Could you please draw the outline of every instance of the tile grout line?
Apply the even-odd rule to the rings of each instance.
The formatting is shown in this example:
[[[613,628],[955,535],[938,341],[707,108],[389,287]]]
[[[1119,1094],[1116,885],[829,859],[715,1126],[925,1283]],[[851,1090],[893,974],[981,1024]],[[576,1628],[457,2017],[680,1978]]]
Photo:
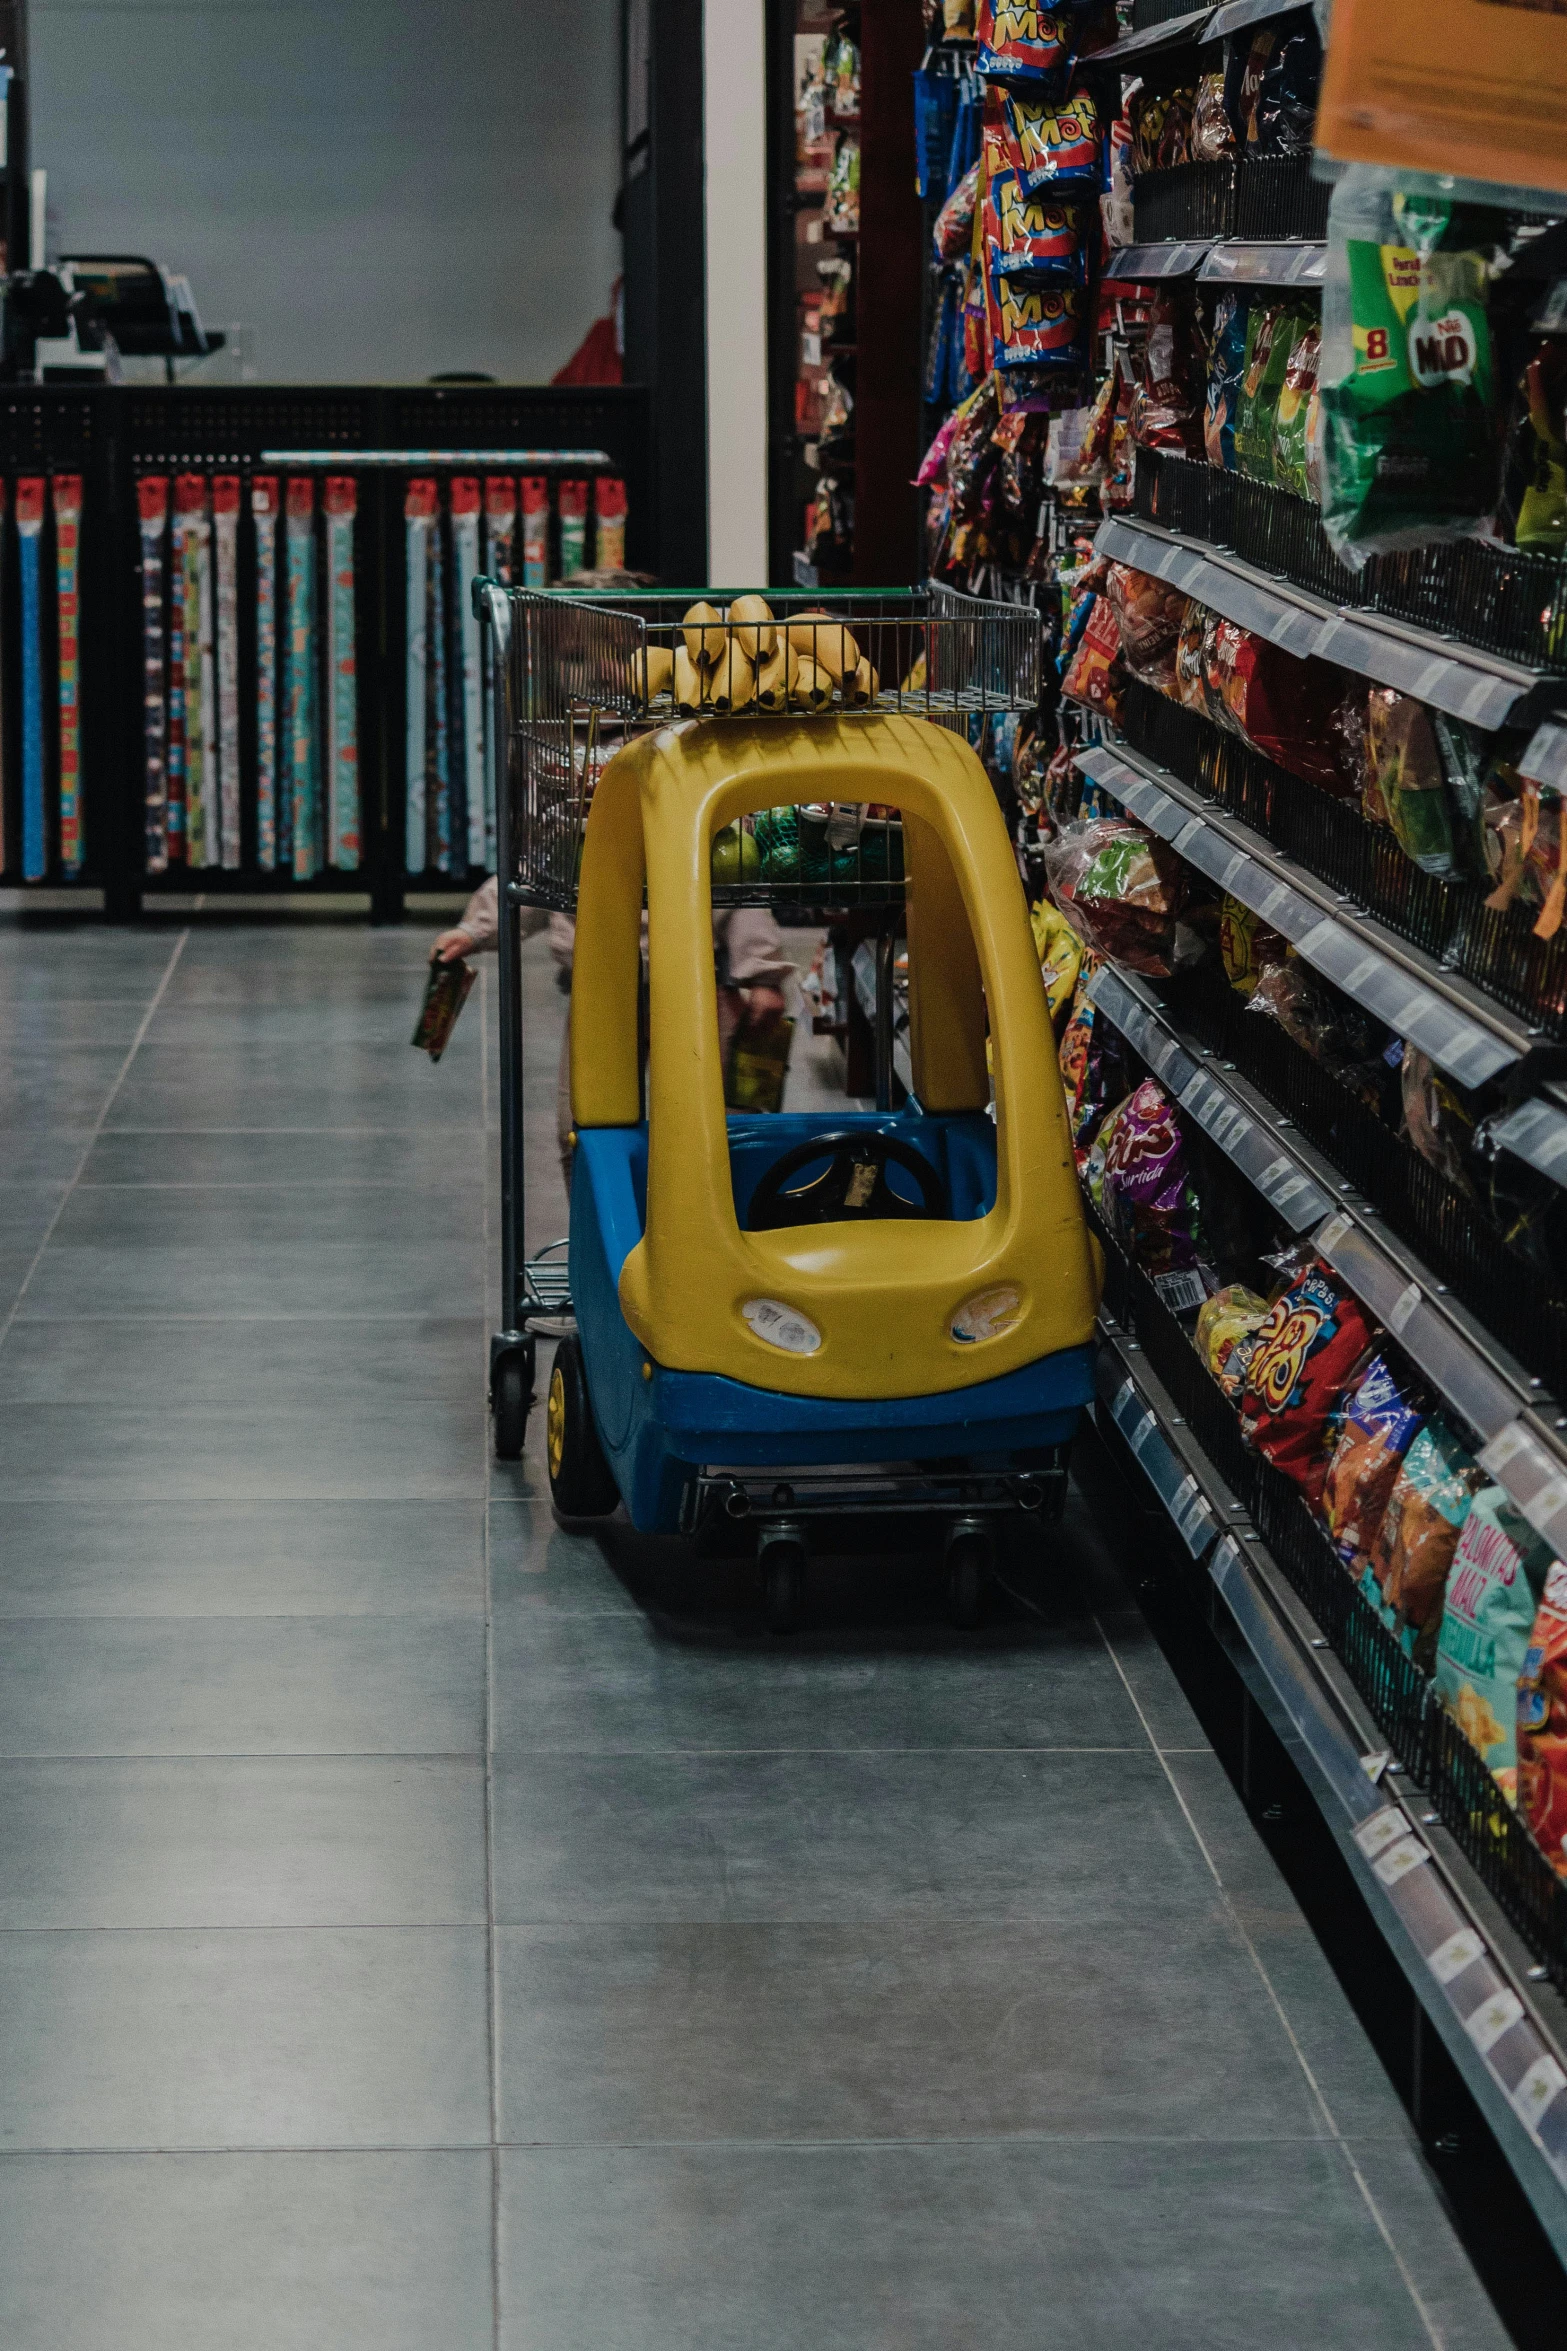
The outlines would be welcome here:
[[[486,2010],[490,2151],[490,2277],[492,2312],[492,2351],[501,2351],[500,2152],[499,2030],[494,1835],[493,1698],[493,1578],[490,1523],[492,1464],[489,1412],[481,1420],[483,1511],[482,1519],[484,1626],[482,1741],[486,1933]],[[489,1075],[490,997],[488,964],[479,965],[481,1131],[487,1142],[489,1127]],[[480,1265],[481,1300],[487,1300],[491,1253],[488,1169],[483,1170]]]
[[[1434,2351],[1444,2351],[1445,2338],[1414,2279],[1349,2141],[1345,2136],[1299,2040],[1265,1964],[1241,1917],[1183,1792],[1160,1747],[1117,1653],[1096,1612],[1091,1620],[1135,1710],[1188,1827],[1210,1873],[1235,1933],[1250,1959],[1329,2132],[1349,2170],[1369,2214],[1396,2267]]]
[[[104,1129],[109,1114],[162,1001],[191,933],[186,929],[180,932],[151,1000],[142,1017],[97,1118],[88,1136],[77,1164],[25,1274],[12,1305],[0,1325],[0,1348],[5,1343],[31,1282]]]

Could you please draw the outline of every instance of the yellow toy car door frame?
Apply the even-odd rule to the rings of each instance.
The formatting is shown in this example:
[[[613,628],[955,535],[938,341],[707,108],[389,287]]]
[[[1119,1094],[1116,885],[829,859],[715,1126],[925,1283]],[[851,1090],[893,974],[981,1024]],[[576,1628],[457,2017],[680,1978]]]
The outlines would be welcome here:
[[[619,1298],[626,1321],[649,1357],[667,1368],[724,1375],[757,1387],[817,1398],[909,1397],[972,1387],[1092,1338],[1101,1273],[1085,1227],[1056,1053],[1020,881],[1000,810],[980,760],[953,732],[913,718],[880,716],[683,723],[638,738],[603,769],[585,832],[574,957],[571,1070],[573,1117],[579,1128],[636,1126],[643,1114],[637,1012],[644,886],[648,919],[647,1211],[643,1235],[620,1271]],[[974,1221],[846,1221],[760,1232],[741,1231],[734,1204],[714,995],[710,866],[713,837],[736,818],[768,807],[824,802],[890,804],[904,813],[914,1094],[924,1114],[983,1111],[988,1101],[985,1007],[990,1006],[998,1153],[996,1200]]]

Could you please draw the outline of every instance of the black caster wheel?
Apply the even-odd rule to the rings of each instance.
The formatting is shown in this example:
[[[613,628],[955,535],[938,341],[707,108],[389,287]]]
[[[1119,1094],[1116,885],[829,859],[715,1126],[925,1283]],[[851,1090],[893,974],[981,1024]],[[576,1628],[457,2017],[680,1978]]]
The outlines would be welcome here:
[[[579,1341],[570,1336],[558,1343],[548,1390],[546,1444],[551,1497],[557,1511],[566,1518],[596,1518],[612,1514],[620,1499],[612,1472],[604,1456],[592,1414]]]
[[[950,1539],[946,1555],[948,1616],[953,1626],[961,1630],[973,1630],[981,1624],[985,1615],[991,1567],[990,1543],[986,1534],[964,1530]]]
[[[513,1351],[500,1357],[493,1368],[491,1396],[496,1457],[504,1462],[521,1458],[525,1441],[529,1412],[533,1398],[534,1358],[531,1342],[526,1351]]]
[[[799,1629],[803,1617],[806,1558],[802,1546],[791,1540],[769,1542],[762,1551],[760,1561],[763,1582],[765,1615],[770,1630],[776,1634],[789,1634]]]

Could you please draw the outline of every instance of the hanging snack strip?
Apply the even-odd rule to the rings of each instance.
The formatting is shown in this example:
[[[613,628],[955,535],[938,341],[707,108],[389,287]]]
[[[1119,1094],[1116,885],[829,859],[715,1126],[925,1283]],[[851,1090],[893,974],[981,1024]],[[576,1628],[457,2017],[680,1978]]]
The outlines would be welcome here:
[[[285,694],[289,791],[285,804],[290,820],[287,841],[280,841],[280,862],[291,863],[295,879],[310,879],[319,868],[320,803],[315,710],[315,545],[314,536],[315,482],[309,475],[289,478],[286,491],[287,619]]]
[[[352,476],[328,476],[325,485],[328,599],[329,744],[328,748],[329,864],[342,871],[356,870],[360,861],[360,843],[354,527],[357,504],[356,484]]]
[[[278,483],[276,476],[256,475],[251,481],[251,508],[256,544],[257,684],[257,862],[263,871],[275,870],[278,850],[279,732],[278,722],[279,656],[277,625],[278,567],[277,563]]]
[[[164,872],[168,866],[168,712],[165,667],[167,650],[164,603],[164,563],[168,521],[169,477],[147,474],[138,479],[137,492],[141,550],[143,659],[145,858],[148,873]]]
[[[405,495],[406,663],[405,832],[405,863],[410,872],[423,872],[426,861],[426,717],[428,669],[427,584],[430,539],[437,512],[437,485],[433,479],[410,480]]]
[[[171,860],[197,866],[205,863],[202,625],[202,581],[207,533],[205,480],[200,475],[184,474],[176,477],[174,543],[176,624],[180,651],[178,695],[178,770],[171,752],[170,805]],[[180,848],[177,858],[174,845],[176,781],[180,808]],[[171,687],[171,719],[176,693]]]
[[[42,477],[23,477],[17,481],[16,500],[21,598],[22,656],[22,867],[24,880],[42,880],[47,874],[40,572],[45,483]]]
[[[427,542],[426,605],[426,636],[429,652],[425,745],[427,833],[425,851],[425,864],[444,874],[450,873],[452,836],[450,738],[448,703],[448,645],[446,599],[446,553],[438,502],[434,524]]]
[[[241,863],[239,661],[238,630],[238,533],[241,485],[237,475],[218,475],[211,484],[216,572],[216,717],[218,780],[209,805],[218,836],[212,843],[223,868],[236,871]]]
[[[549,585],[549,488],[547,477],[523,477],[521,485],[523,552],[523,570],[521,584],[525,588],[542,590]]]
[[[55,476],[52,485],[55,526],[57,619],[57,684],[59,715],[59,842],[61,867],[68,877],[80,872],[83,853],[80,792],[80,705],[79,562],[82,480],[78,475]]]

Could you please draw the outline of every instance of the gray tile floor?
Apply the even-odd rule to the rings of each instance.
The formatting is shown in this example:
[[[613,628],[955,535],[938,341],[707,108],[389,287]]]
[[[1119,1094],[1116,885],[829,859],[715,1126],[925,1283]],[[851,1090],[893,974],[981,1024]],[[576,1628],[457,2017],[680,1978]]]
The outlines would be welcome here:
[[[1281,2345],[1497,2351],[1503,2341],[1367,2043],[1087,1519],[1075,1508],[1054,1563],[979,1636],[946,1634],[928,1580],[885,1558],[824,1573],[814,1629],[788,1645],[761,1634],[741,1572],[612,1530],[599,1542],[553,1528],[537,1456],[512,1471],[489,1464],[481,1384],[495,1251],[489,976],[439,1069],[409,1051],[423,937],[309,927],[133,932],[0,925],[0,2344],[15,2351],[1014,2351]],[[529,950],[537,1239],[560,1228],[550,1111],[561,1004],[539,945]]]

